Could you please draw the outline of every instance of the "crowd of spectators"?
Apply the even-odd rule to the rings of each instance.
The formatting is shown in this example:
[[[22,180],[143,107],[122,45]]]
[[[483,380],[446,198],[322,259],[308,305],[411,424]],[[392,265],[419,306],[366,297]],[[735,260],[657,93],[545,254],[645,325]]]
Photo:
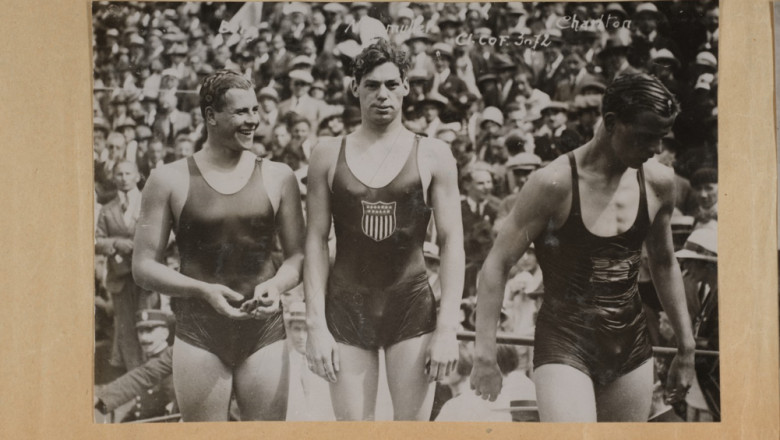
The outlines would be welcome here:
[[[413,64],[407,76],[411,90],[403,105],[403,122],[411,131],[446,141],[457,161],[467,260],[462,308],[462,329],[473,329],[477,273],[519,191],[531,173],[591,139],[600,120],[601,98],[612,78],[642,71],[658,77],[676,96],[682,110],[655,159],[675,169],[677,201],[674,228],[676,249],[682,249],[691,230],[717,227],[717,161],[718,1],[647,2],[643,3],[405,3],[251,3],[93,2],[94,118],[94,154],[96,217],[97,340],[114,338],[112,366],[131,371],[144,356],[137,344],[129,349],[121,341],[134,331],[132,315],[141,308],[167,309],[165,296],[112,287],[111,280],[133,283],[127,267],[132,255],[132,234],[141,196],[126,189],[128,179],[140,189],[155,167],[196,153],[206,139],[198,92],[201,79],[218,69],[234,69],[254,81],[261,114],[253,149],[257,155],[287,164],[295,171],[305,196],[307,163],[318,137],[347,135],[361,123],[359,104],[349,91],[353,58],[374,38],[386,38],[407,48]],[[544,296],[541,272],[531,249],[514,267],[507,288],[501,330],[520,336],[533,336],[535,313]],[[703,269],[693,268],[682,258],[691,315],[698,325],[700,346],[717,350],[717,299],[708,307],[717,291]],[[655,346],[674,339],[665,334],[664,316],[648,275],[639,281]],[[438,256],[433,227],[424,250],[435,291]],[[516,347],[513,370],[529,373],[532,347]],[[447,395],[458,395],[463,389],[454,379],[437,394],[436,414]],[[714,398],[707,398],[701,412],[719,418]],[[165,260],[172,266],[178,265],[174,239]],[[461,365],[467,365],[469,345],[464,342]],[[299,289],[289,294],[288,303],[301,298]],[[690,410],[677,412],[690,419]],[[131,293],[140,299],[126,300]]]

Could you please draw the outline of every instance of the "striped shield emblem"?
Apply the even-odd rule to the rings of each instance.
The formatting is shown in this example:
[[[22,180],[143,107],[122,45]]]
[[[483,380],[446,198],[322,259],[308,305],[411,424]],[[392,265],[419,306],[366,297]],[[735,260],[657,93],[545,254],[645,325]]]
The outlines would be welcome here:
[[[393,234],[396,228],[396,216],[395,214],[396,202],[386,203],[382,202],[370,203],[365,201],[361,201],[363,209],[362,219],[361,223],[364,234],[375,241],[381,241]]]

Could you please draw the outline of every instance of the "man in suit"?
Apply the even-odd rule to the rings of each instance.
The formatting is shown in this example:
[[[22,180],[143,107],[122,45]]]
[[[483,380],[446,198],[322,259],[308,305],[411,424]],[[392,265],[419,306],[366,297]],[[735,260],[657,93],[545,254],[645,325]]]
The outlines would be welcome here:
[[[322,119],[332,114],[343,112],[343,107],[339,105],[329,105],[322,100],[310,96],[308,92],[313,82],[313,77],[307,70],[292,70],[289,74],[292,91],[292,96],[279,104],[279,113],[284,118],[289,112],[293,112],[305,118],[310,121],[310,127],[317,127]]]
[[[154,135],[163,141],[167,147],[172,147],[177,134],[190,128],[192,121],[189,113],[178,110],[178,100],[174,93],[168,92],[160,94],[159,98],[157,115],[152,128]]]
[[[461,210],[464,234],[464,247],[466,254],[466,265],[464,291],[464,297],[475,295],[477,274],[492,246],[493,240],[492,227],[497,215],[497,208],[500,201],[492,195],[493,183],[493,177],[490,165],[483,162],[473,163],[463,174],[463,186],[466,193],[461,202]]]
[[[124,367],[128,371],[140,365],[142,361],[142,352],[136,335],[134,315],[137,310],[154,306],[156,302],[156,295],[144,291],[134,282],[131,271],[134,233],[141,206],[141,194],[137,187],[139,180],[139,172],[135,163],[127,161],[120,161],[113,167],[114,179],[117,189],[117,196],[103,207],[98,218],[95,249],[97,254],[108,256],[108,264],[105,284],[114,305],[114,339],[110,363],[117,367]]]

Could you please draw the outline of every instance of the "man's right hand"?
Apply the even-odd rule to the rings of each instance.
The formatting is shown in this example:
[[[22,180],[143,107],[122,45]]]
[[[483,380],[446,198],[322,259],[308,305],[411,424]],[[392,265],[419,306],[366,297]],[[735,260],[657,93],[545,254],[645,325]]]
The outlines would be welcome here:
[[[479,396],[484,400],[495,401],[502,388],[502,375],[496,361],[481,361],[475,358],[473,367],[470,379],[471,387],[475,392]]]
[[[201,298],[207,302],[219,313],[233,319],[250,319],[252,315],[241,311],[239,308],[231,306],[228,302],[228,300],[236,302],[244,300],[244,296],[223,285],[215,284],[207,284],[205,288],[201,291]]]
[[[309,328],[308,333],[306,353],[307,361],[309,369],[319,376],[333,383],[337,381],[336,373],[340,372],[340,363],[338,347],[333,337],[326,327],[320,328]]]

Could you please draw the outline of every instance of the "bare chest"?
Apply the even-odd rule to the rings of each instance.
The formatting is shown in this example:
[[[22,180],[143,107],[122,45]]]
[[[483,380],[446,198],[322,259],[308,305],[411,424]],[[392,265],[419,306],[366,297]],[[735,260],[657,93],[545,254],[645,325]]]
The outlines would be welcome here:
[[[594,235],[607,237],[621,234],[629,230],[636,221],[640,211],[641,198],[639,183],[635,172],[628,172],[616,183],[611,184],[602,180],[585,177],[579,177],[580,208],[584,225]]]
[[[376,145],[363,149],[356,149],[346,148],[345,159],[347,165],[354,176],[366,186],[377,188],[390,184],[403,169],[412,150],[412,144],[407,141],[401,144],[389,145]]]

